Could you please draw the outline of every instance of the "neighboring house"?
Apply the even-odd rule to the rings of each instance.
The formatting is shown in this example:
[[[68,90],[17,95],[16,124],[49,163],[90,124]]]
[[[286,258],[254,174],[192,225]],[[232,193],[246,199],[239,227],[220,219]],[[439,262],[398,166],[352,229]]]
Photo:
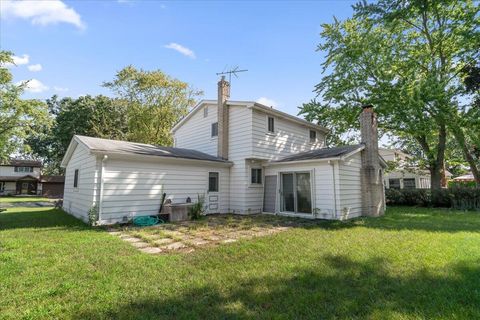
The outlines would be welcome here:
[[[12,159],[5,164],[0,165],[0,195],[37,195],[39,191],[39,181],[41,174],[42,163],[40,161],[28,160]]]
[[[196,202],[199,196],[204,198],[206,213],[267,213],[289,215],[310,218],[345,219],[362,215],[381,215],[384,209],[383,169],[387,166],[378,153],[378,146],[375,115],[371,106],[366,106],[360,116],[362,131],[362,144],[333,148],[325,148],[325,128],[255,102],[229,100],[229,83],[222,79],[219,83],[218,100],[203,100],[172,129],[175,147],[158,147],[152,145],[79,136],[73,137],[61,165],[66,168],[64,209],[87,222],[89,208],[97,207],[99,224],[108,224],[127,221],[136,215],[157,214],[163,192],[174,203],[185,203],[188,197]]]
[[[5,163],[0,165],[0,195],[41,195],[51,197],[62,197],[64,185],[64,176],[45,176],[41,175],[42,164],[40,161],[16,159],[12,159]]]
[[[409,165],[409,161],[411,156],[399,150],[395,149],[379,148],[379,153],[385,161],[390,162],[395,164],[395,169],[390,171],[385,172],[384,183],[386,188],[397,189],[427,189],[431,187],[431,179],[430,172],[427,170],[418,168],[418,167]],[[446,178],[448,179],[452,176],[450,172],[445,171]],[[446,188],[446,181],[444,185]]]
[[[467,173],[467,174],[456,177],[452,179],[453,181],[460,182],[474,182],[475,180],[475,179],[472,173]]]

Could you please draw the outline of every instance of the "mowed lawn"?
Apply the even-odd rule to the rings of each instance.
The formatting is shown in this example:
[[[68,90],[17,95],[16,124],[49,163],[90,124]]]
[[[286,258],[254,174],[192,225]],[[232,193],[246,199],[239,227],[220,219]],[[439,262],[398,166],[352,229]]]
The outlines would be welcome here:
[[[101,230],[92,229],[61,211],[49,208],[16,208],[0,214],[0,319],[197,319],[235,319],[239,318],[286,319],[480,319],[480,213],[410,208],[390,208],[384,218],[360,218],[352,222],[320,222],[312,226],[296,228],[273,235],[204,249],[185,254],[150,255],[139,252],[129,244]]]

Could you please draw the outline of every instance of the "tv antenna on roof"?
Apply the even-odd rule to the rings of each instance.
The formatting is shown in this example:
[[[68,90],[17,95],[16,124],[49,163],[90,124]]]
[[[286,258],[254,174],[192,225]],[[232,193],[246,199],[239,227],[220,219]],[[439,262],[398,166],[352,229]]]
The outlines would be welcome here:
[[[237,73],[249,71],[246,69],[239,70],[239,67],[237,66],[229,70],[218,73],[216,73],[217,77],[219,75],[227,75],[228,73],[229,79],[229,83],[231,83],[231,78],[232,74],[236,77],[238,78]]]

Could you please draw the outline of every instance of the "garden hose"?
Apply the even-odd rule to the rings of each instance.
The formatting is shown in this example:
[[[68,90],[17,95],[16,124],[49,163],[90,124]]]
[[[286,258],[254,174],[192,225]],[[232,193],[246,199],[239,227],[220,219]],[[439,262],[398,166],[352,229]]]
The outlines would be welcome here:
[[[133,224],[137,226],[151,226],[164,223],[165,222],[161,219],[155,216],[138,216],[133,218]]]

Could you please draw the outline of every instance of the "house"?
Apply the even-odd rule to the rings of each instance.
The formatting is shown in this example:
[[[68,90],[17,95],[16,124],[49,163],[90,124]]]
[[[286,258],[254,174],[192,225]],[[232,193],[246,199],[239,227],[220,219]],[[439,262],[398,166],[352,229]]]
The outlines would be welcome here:
[[[63,193],[64,176],[45,176],[41,174],[42,164],[40,161],[33,160],[11,159],[9,161],[0,165],[0,195],[39,195],[51,197],[62,197]]]
[[[218,85],[218,100],[204,100],[194,107],[188,115],[175,125],[172,131],[174,138],[174,147],[162,147],[145,144],[74,135],[61,164],[66,169],[64,210],[87,222],[90,208],[98,212],[98,224],[109,224],[128,221],[135,215],[157,214],[163,192],[172,203],[185,203],[188,198],[196,201],[199,196],[205,200],[206,213],[234,213],[239,214],[262,213],[279,214],[310,218],[343,219],[365,215],[379,216],[384,213],[383,169],[387,166],[378,153],[376,119],[372,106],[365,106],[360,115],[362,131],[362,143],[358,145],[329,148],[325,148],[325,136],[328,131],[323,127],[255,102],[229,100],[229,83],[222,78]]]
[[[379,153],[386,162],[392,164],[394,168],[393,170],[386,170],[384,177],[384,184],[387,189],[429,189],[431,185],[431,179],[430,172],[427,170],[418,168],[418,167],[409,163],[412,157],[402,151],[397,149],[379,148]],[[445,169],[446,179],[448,179],[453,175]],[[446,181],[442,184],[446,188]]]

